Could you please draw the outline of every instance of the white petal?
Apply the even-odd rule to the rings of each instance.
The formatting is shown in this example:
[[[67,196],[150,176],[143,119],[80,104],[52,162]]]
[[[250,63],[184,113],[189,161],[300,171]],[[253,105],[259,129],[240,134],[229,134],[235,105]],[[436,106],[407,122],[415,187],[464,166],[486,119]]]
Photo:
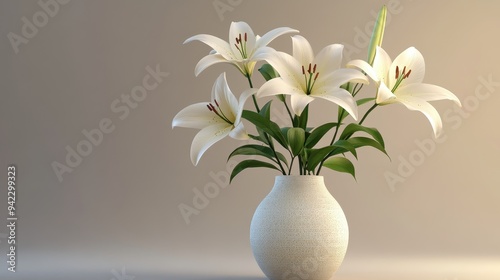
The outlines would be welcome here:
[[[324,99],[332,102],[340,106],[346,110],[356,121],[357,119],[357,105],[354,99],[350,93],[346,90],[336,87],[322,87],[321,91],[317,91],[311,94],[312,96]]]
[[[320,72],[318,79],[315,84],[313,88],[313,93],[316,88],[321,88],[325,86],[328,87],[339,87],[344,84],[348,82],[361,83],[368,84],[368,78],[360,71],[356,69],[345,68],[341,68],[333,72],[326,76],[322,76]]]
[[[377,83],[381,80],[380,79],[377,73],[373,68],[373,67],[369,65],[366,61],[362,60],[353,60],[347,63],[347,67],[352,68],[357,68],[363,71],[373,80]]]
[[[250,138],[245,129],[243,123],[239,123],[228,135],[234,139],[241,140],[247,140]]]
[[[236,113],[236,119],[234,123],[234,125],[238,126],[240,124],[242,112],[244,108],[245,103],[248,98],[254,94],[256,94],[258,90],[257,88],[250,88],[245,91],[240,95],[238,103],[238,110]]]
[[[184,41],[184,44],[192,41],[197,40],[202,42],[210,46],[211,47],[218,53],[228,60],[232,60],[236,58],[235,57],[228,43],[217,37],[210,35],[204,34],[200,34],[191,37]]]
[[[378,90],[376,98],[376,104],[383,105],[391,104],[395,102],[397,102],[396,99],[396,95],[394,95],[385,83],[381,83],[378,88]]]
[[[280,78],[275,78],[268,81],[262,85],[259,89],[257,93],[258,98],[276,95],[280,94],[295,95],[306,95],[304,91],[300,88],[291,85],[282,79]]]
[[[399,68],[399,74],[401,75],[405,66],[406,68],[406,74],[411,70],[411,72],[408,78],[404,79],[400,85],[401,86],[408,84],[415,83],[420,83],[423,81],[425,73],[425,62],[423,57],[421,53],[414,47],[410,47],[397,56],[393,62],[389,70],[389,85],[393,86],[396,80],[395,76],[396,74],[396,66],[400,67]]]
[[[210,66],[215,64],[218,63],[225,62],[229,62],[229,61],[219,54],[209,54],[201,59],[197,64],[195,68],[195,76],[197,76],[204,70]]]
[[[376,54],[373,64],[373,68],[377,74],[377,75],[382,82],[392,87],[393,84],[390,84],[389,81],[388,77],[390,68],[392,63],[392,61],[389,55],[381,47],[377,47]]]
[[[207,127],[198,132],[194,138],[191,146],[191,150],[190,154],[192,163],[196,166],[204,152],[215,143],[227,136],[230,132],[233,126],[225,122]]]
[[[207,108],[208,102],[203,102],[201,103],[193,104],[188,106],[177,113],[172,122],[172,127],[181,127],[201,129],[202,128],[219,123],[225,122]]]
[[[340,44],[334,44],[327,46],[321,50],[313,60],[313,64],[317,64],[317,70],[315,70],[321,74],[319,75],[326,75],[340,68],[342,61],[342,55],[344,46]]]
[[[257,39],[256,46],[256,48],[260,48],[266,46],[272,41],[276,38],[282,35],[289,33],[297,33],[300,31],[285,27],[281,27],[272,30],[268,32],[261,37]]]
[[[279,73],[281,78],[287,82],[287,83],[296,85],[304,90],[305,90],[305,81],[304,76],[302,73],[302,65],[293,57],[286,53],[282,52],[275,51],[274,49],[267,47],[259,49],[258,53],[255,57],[265,60]]]
[[[239,50],[235,47],[236,42],[236,38],[240,38],[241,35],[242,44],[246,44],[246,48],[248,57],[253,53],[255,47],[256,41],[255,35],[253,31],[249,25],[245,22],[232,22],[230,26],[229,35],[229,45],[236,57],[243,59],[245,57],[242,57]],[[237,44],[241,51],[242,49],[241,44]],[[245,34],[247,34],[247,39],[245,42]]]
[[[308,104],[314,100],[314,98],[305,94],[297,94],[295,95],[291,95],[291,106],[293,111],[296,115],[300,116],[303,111]]]
[[[225,72],[220,74],[213,86],[212,93],[212,102],[215,103],[215,99],[218,104],[219,110],[229,121],[234,122],[236,119],[236,113],[238,109],[238,102],[236,98],[230,89],[227,83]],[[217,106],[216,103],[212,105]]]
[[[442,132],[442,122],[438,112],[434,107],[427,102],[418,98],[413,97],[409,96],[405,96],[404,98],[398,98],[398,101],[404,105],[409,109],[419,111],[425,115],[431,124],[435,135],[437,138]]]
[[[446,99],[454,101],[458,106],[461,106],[460,100],[451,92],[446,89],[439,86],[428,84],[415,83],[413,84],[409,84],[399,88],[396,93],[398,97],[407,96],[411,96],[416,97],[425,101],[433,101]]]
[[[307,72],[307,68],[309,64],[313,62],[314,58],[314,54],[310,44],[309,43],[305,38],[299,35],[294,35],[296,36],[292,36],[293,48],[293,57],[298,61],[300,65],[305,67]]]

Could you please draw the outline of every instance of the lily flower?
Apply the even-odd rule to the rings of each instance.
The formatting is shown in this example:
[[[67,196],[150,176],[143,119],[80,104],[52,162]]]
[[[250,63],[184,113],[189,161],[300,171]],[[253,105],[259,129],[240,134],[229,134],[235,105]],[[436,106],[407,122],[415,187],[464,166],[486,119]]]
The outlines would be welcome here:
[[[442,122],[438,112],[428,101],[442,100],[446,99],[454,101],[459,106],[461,106],[459,99],[451,92],[439,86],[422,83],[425,73],[425,62],[423,56],[416,48],[412,47],[405,50],[392,61],[387,53],[378,46],[373,64],[373,67],[363,60],[354,60],[348,63],[348,67],[356,67],[362,70],[374,80],[378,85],[378,90],[376,98],[376,104],[383,105],[397,103],[401,103],[409,109],[419,111],[425,115],[431,124],[436,138],[442,133]]]
[[[212,89],[211,102],[203,102],[191,105],[181,110],[174,118],[172,123],[172,127],[181,127],[201,129],[196,135],[193,140],[190,153],[192,164],[197,165],[201,157],[208,148],[228,135],[235,139],[244,140],[249,138],[241,121],[241,116],[246,99],[257,91],[256,89],[250,89],[242,93],[238,101],[231,91],[227,83],[225,73],[222,73],[216,81]]]
[[[266,60],[269,64],[273,66],[280,75],[280,77],[269,80],[258,91],[257,96],[262,97],[281,94],[286,94],[291,96],[291,107],[296,115],[300,115],[306,106],[316,98],[324,99],[332,102],[342,107],[355,119],[357,119],[357,106],[355,100],[347,90],[339,87],[347,82],[368,83],[368,80],[364,74],[355,69],[340,68],[342,60],[343,45],[337,44],[333,44],[323,48],[315,57],[309,42],[302,36],[296,35],[292,37],[293,47],[293,57],[286,53],[276,51],[270,48],[262,49],[257,56]]]
[[[183,43],[187,43],[196,40],[203,42],[213,48],[210,54],[201,59],[195,67],[195,75],[197,76],[206,68],[214,64],[223,62],[230,63],[236,66],[242,74],[248,77],[252,75],[257,60],[253,57],[256,51],[268,45],[274,39],[281,35],[289,33],[296,33],[299,31],[286,27],[277,28],[270,31],[261,37],[254,35],[253,31],[247,23],[243,22],[232,22],[229,31],[229,41],[227,42],[215,36],[203,34],[192,36]]]

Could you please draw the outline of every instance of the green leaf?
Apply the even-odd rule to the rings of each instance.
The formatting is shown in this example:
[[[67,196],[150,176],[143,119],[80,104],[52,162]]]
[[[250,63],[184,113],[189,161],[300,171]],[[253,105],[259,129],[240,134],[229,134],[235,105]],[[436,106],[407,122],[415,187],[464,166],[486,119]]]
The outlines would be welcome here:
[[[387,7],[384,5],[381,9],[378,15],[372,34],[369,46],[368,53],[368,57],[367,62],[371,65],[372,65],[376,54],[376,48],[381,46],[382,44],[385,26],[386,25],[386,21]]]
[[[263,116],[258,113],[247,110],[242,111],[242,118],[246,119],[255,125],[258,129],[262,129],[262,131],[266,133],[279,142],[284,148],[288,148],[288,143],[284,136],[282,135],[280,127],[275,123]]]
[[[252,144],[248,144],[237,148],[229,155],[228,160],[232,157],[238,155],[253,155],[262,156],[272,160],[273,161],[277,163],[274,153],[272,149],[266,146]],[[286,159],[284,155],[278,152],[276,152],[278,158],[288,166],[287,160]]]
[[[290,148],[293,155],[294,156],[296,156],[301,153],[302,150],[304,146],[305,140],[305,133],[304,129],[300,128],[290,128],[287,132],[287,137]]]
[[[310,149],[309,154],[307,161],[307,169],[311,171],[315,169],[319,165],[321,161],[335,155],[347,152],[351,152],[357,158],[357,153],[353,145],[347,141],[343,140],[337,140],[333,145],[325,147],[318,149]]]
[[[270,163],[257,160],[244,160],[236,165],[231,174],[230,178],[230,182],[232,181],[234,177],[240,173],[242,171],[248,168],[254,168],[261,167],[279,170],[280,172],[279,168]]]
[[[332,151],[328,157],[338,154],[344,153],[347,152],[351,152],[356,159],[357,159],[357,155],[356,148],[353,144],[346,140],[337,140],[332,146],[337,148],[336,150]]]
[[[269,120],[270,120],[270,110],[271,112],[270,108],[272,100],[270,101],[268,101],[261,109],[259,113],[262,116]]]
[[[266,63],[267,64],[262,65],[262,67],[258,69],[258,70],[264,78],[267,82],[268,81],[274,78],[279,77],[279,75],[271,65]]]
[[[378,142],[370,138],[366,137],[353,137],[345,141],[347,141],[356,148],[358,148],[366,146],[370,146],[375,148],[379,150],[388,156],[388,155],[384,147]]]
[[[251,139],[262,142],[263,143],[268,145],[269,144],[265,138],[261,136],[264,136],[259,133],[263,130],[258,129],[259,135],[260,136],[248,134]]]
[[[313,130],[311,131],[310,135],[307,136],[307,139],[305,143],[305,147],[309,148],[313,148],[321,139],[328,131],[334,127],[338,126],[338,123],[332,123],[327,123],[317,127]]]
[[[347,125],[341,135],[339,139],[345,140],[349,138],[356,132],[361,131],[367,133],[372,136],[374,140],[375,140],[383,146],[381,147],[385,147],[384,141],[381,135],[377,129],[375,128],[370,128],[354,123],[350,123],[352,124]]]
[[[282,129],[281,127],[281,132],[283,136],[287,137],[288,130],[292,128],[293,127],[283,127]]]
[[[308,111],[309,105],[306,105],[306,106],[300,116],[296,115],[295,115],[293,123],[294,123],[294,127],[299,127],[305,130],[306,130],[307,126],[308,118]]]
[[[342,172],[351,174],[354,178],[355,180],[355,170],[354,166],[351,161],[343,157],[334,157],[327,159],[322,165],[326,167],[339,172]]]

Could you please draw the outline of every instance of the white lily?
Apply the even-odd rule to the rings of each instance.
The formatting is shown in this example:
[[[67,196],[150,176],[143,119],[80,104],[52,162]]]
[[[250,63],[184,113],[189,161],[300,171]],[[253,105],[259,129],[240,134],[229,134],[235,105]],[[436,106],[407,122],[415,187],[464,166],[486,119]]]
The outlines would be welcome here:
[[[378,85],[378,90],[376,98],[376,104],[383,105],[397,103],[401,103],[409,109],[419,111],[425,115],[431,124],[436,138],[442,133],[442,122],[438,112],[428,101],[442,100],[446,99],[454,101],[457,105],[461,106],[459,99],[451,92],[441,87],[434,85],[422,83],[425,73],[425,62],[421,53],[415,47],[410,47],[404,51],[392,62],[390,57],[382,48],[378,47],[373,64],[373,67],[363,60],[354,60],[348,63],[348,67],[356,67],[362,70],[374,80]]]
[[[229,31],[229,41],[227,42],[215,36],[204,34],[196,35],[187,39],[184,43],[187,43],[196,40],[203,42],[213,48],[213,51],[199,61],[195,68],[195,75],[197,76],[206,68],[214,64],[223,62],[230,63],[236,66],[242,74],[248,77],[252,75],[255,65],[258,60],[254,59],[254,54],[260,49],[267,46],[274,39],[281,35],[289,33],[296,33],[299,31],[286,27],[277,28],[270,31],[261,37],[254,35],[253,31],[247,23],[243,22],[232,22]]]
[[[241,121],[241,116],[246,99],[257,91],[256,89],[250,89],[242,93],[238,101],[231,91],[227,83],[225,73],[219,76],[214,85],[212,91],[211,102],[203,102],[191,105],[180,111],[174,118],[172,123],[172,127],[183,127],[201,129],[196,135],[193,140],[190,153],[192,164],[197,165],[201,157],[208,148],[228,135],[235,139],[244,140],[249,138]]]
[[[286,53],[276,51],[270,48],[262,49],[257,56],[266,60],[269,64],[273,66],[280,75],[280,77],[267,81],[258,91],[257,96],[261,97],[282,94],[286,94],[291,96],[291,105],[293,110],[296,115],[300,115],[306,106],[316,98],[324,99],[332,102],[342,107],[355,119],[357,119],[357,105],[351,94],[346,90],[339,87],[347,82],[368,83],[368,80],[364,74],[359,71],[354,69],[340,68],[342,60],[343,45],[337,44],[333,44],[323,48],[315,57],[309,42],[302,36],[296,35],[292,37],[293,45],[293,57]]]

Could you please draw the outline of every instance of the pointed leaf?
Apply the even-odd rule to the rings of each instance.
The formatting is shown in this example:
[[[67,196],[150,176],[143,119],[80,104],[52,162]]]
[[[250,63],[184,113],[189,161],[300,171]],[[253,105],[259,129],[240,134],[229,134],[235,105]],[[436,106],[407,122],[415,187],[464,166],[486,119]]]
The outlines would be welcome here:
[[[305,133],[304,129],[300,128],[292,128],[287,131],[287,137],[290,148],[293,155],[294,156],[300,154],[304,146],[305,138]]]
[[[327,123],[317,127],[311,131],[310,135],[307,136],[307,139],[305,143],[305,147],[309,148],[313,148],[321,139],[328,131],[334,127],[338,126],[338,123],[332,123],[334,122],[330,123]]]
[[[379,150],[388,156],[388,155],[385,149],[381,144],[374,140],[370,138],[366,137],[353,137],[351,138],[344,141],[346,141],[353,145],[356,148],[358,148],[366,146],[370,146],[375,148]]]
[[[295,114],[293,122],[294,127],[299,127],[304,129],[305,130],[307,126],[308,116],[308,111],[309,105],[306,105],[300,116]]]
[[[262,156],[272,160],[277,163],[274,153],[272,149],[266,146],[252,144],[248,144],[237,148],[229,155],[228,160],[232,157],[238,155],[251,155]],[[284,155],[278,152],[276,152],[277,155],[280,161],[281,161],[288,165],[287,161]]]
[[[334,157],[327,159],[322,165],[326,167],[339,172],[349,173],[350,174],[355,178],[355,170],[354,166],[351,161],[343,157]]]
[[[242,171],[248,168],[254,168],[261,167],[279,170],[279,168],[270,163],[257,160],[244,160],[236,165],[231,174],[230,178],[230,182],[232,181],[234,177],[240,173]]]
[[[262,129],[262,131],[266,133],[279,142],[284,148],[288,148],[287,140],[285,138],[282,134],[279,126],[274,122],[262,116],[258,113],[252,111],[244,110],[242,113],[242,118],[246,119],[252,123],[258,128]]]
[[[287,135],[288,131],[289,130],[293,127],[283,127],[282,129],[281,127],[281,132],[283,136],[288,137]]]
[[[270,112],[271,110],[270,111],[271,102],[273,101],[268,101],[260,110],[259,114],[269,120],[270,120]]]
[[[261,132],[262,130],[257,128],[257,129],[259,133],[259,135],[254,135],[248,134],[249,137],[254,140],[259,141],[265,144],[269,145],[269,144],[265,138],[266,137],[262,137]]]
[[[318,149],[311,149],[307,161],[307,169],[311,171],[315,169],[319,165],[321,161],[335,155],[347,152],[351,152],[357,158],[357,153],[353,145],[347,141],[343,140],[339,140],[332,145]]]
[[[383,146],[381,147],[385,147],[384,141],[379,131],[375,128],[370,128],[354,123],[350,123],[352,124],[347,125],[342,133],[340,137],[340,139],[345,140],[349,138],[356,132],[361,131],[367,133],[372,136],[374,140],[375,140]]]

